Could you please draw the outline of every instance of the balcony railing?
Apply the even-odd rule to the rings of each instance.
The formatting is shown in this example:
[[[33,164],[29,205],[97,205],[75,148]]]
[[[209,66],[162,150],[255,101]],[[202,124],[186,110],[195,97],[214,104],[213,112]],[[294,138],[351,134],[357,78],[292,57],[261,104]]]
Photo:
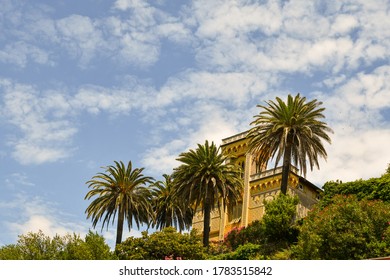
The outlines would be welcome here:
[[[247,131],[240,133],[224,139],[222,139],[222,145],[224,145],[243,139],[245,139],[248,133],[248,131]]]
[[[250,176],[250,180],[252,181],[267,177],[278,174],[281,174],[282,172],[282,168],[281,166],[274,169],[272,169],[266,170],[262,172],[254,174]],[[290,167],[290,171],[295,172],[293,173],[298,173],[299,171],[300,170],[296,167],[292,165]]]

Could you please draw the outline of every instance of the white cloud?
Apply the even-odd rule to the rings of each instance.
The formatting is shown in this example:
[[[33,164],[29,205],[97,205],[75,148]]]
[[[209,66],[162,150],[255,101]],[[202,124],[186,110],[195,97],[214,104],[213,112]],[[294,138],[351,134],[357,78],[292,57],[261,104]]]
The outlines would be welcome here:
[[[320,163],[320,170],[315,170],[311,173],[308,173],[308,179],[322,186],[326,181],[340,179],[343,181],[352,181],[360,179],[367,179],[373,177],[377,177],[384,173],[388,163],[390,163],[390,152],[387,148],[390,137],[390,129],[386,129],[374,128],[362,130],[355,130],[348,127],[338,126],[334,128],[335,134],[331,135],[332,143],[327,149],[328,153],[328,160]]]
[[[99,52],[104,51],[104,46],[105,42],[102,36],[102,32],[96,27],[96,25],[89,17],[77,15],[73,15],[61,19],[56,22],[56,26],[58,30],[58,35],[61,40],[61,44],[68,48],[73,57],[80,58],[80,62],[81,66],[85,67],[95,55]]]
[[[68,157],[71,153],[69,146],[72,137],[77,131],[73,124],[63,117],[72,113],[66,99],[61,93],[51,92],[44,94],[39,93],[34,87],[21,84],[16,84],[6,81],[2,86],[4,107],[2,112],[9,122],[17,127],[23,136],[9,139],[9,143],[14,149],[12,153],[13,157],[22,164],[37,164],[54,161]]]
[[[30,44],[21,41],[10,44],[6,45],[2,51],[0,48],[0,62],[17,65],[18,67],[25,68],[29,62],[33,62],[39,64],[54,65],[54,63],[50,57],[50,53],[48,51]]]
[[[40,197],[28,195],[22,192],[18,192],[14,199],[6,202],[0,200],[0,208],[3,214],[9,212],[15,213],[11,216],[3,216],[1,221],[2,227],[8,231],[12,239],[6,243],[15,243],[17,236],[31,232],[35,233],[41,230],[46,235],[52,237],[56,235],[63,235],[75,233],[80,235],[82,238],[87,234],[89,229],[95,231],[92,227],[90,221],[78,221],[77,218],[60,211],[59,206]],[[103,236],[110,247],[114,249],[116,237],[116,227],[109,227],[107,231],[105,226],[101,232],[101,226],[97,225],[96,231]],[[123,235],[123,240],[130,236],[141,237],[141,232],[133,228],[129,233],[126,226]]]
[[[147,2],[143,0],[117,0],[114,4],[114,8],[124,11],[129,9],[132,8],[143,7],[147,6]]]
[[[86,223],[80,223],[71,221],[71,217],[59,212],[56,206],[43,200],[39,197],[33,196],[27,196],[27,194],[19,193],[14,200],[5,205],[1,205],[1,208],[10,210],[14,213],[12,221],[6,220],[3,222],[15,238],[19,235],[28,233],[29,232],[37,232],[41,229],[47,236],[55,236],[56,234],[63,235],[74,232],[79,233],[86,233]]]
[[[111,113],[128,113],[136,104],[137,97],[136,94],[131,94],[131,92],[127,91],[118,90],[94,86],[85,86],[80,88],[78,92],[72,100],[71,102],[75,108],[86,110],[90,113],[95,114],[99,113],[101,111],[107,111]]]
[[[217,102],[204,99],[200,99],[192,102],[184,107],[171,118],[166,119],[167,122],[173,122],[176,124],[175,131],[175,139],[170,139],[164,138],[159,140],[156,145],[146,151],[142,156],[142,163],[147,169],[157,174],[161,174],[165,173],[170,174],[173,170],[180,163],[176,160],[180,153],[186,152],[190,149],[196,149],[198,144],[204,144],[206,140],[212,141],[219,147],[222,139],[237,133],[241,130],[246,129],[249,122],[250,111],[243,109],[241,110],[237,108],[230,110],[227,109]]]
[[[390,102],[388,95],[390,88],[389,78],[390,78],[390,66],[383,66],[375,69],[370,73],[366,73],[360,72],[353,78],[346,80],[335,89],[333,95],[324,95],[320,98],[323,99],[328,110],[331,122],[335,123],[339,123],[358,129],[368,129],[382,126],[384,120],[381,114],[381,110],[390,107]]]
[[[283,28],[282,32],[294,38],[297,38],[305,40],[314,40],[319,38],[326,37],[329,32],[330,20],[326,16],[319,12],[315,1],[290,1],[285,4],[281,13],[283,24]]]
[[[332,143],[328,149],[328,162],[321,164],[321,170],[313,172],[314,173],[308,177],[323,183],[328,180],[333,180],[340,179],[344,181],[355,180],[361,178],[366,179],[379,176],[384,173],[385,168],[390,161],[390,152],[387,148],[390,137],[390,124],[384,118],[381,111],[390,109],[390,102],[388,95],[390,88],[389,78],[390,72],[389,66],[383,66],[375,69],[369,73],[360,72],[354,78],[348,79],[343,78],[336,83],[337,86],[332,95],[326,94],[319,95],[319,99],[324,101],[324,106],[328,124],[334,129],[335,134],[331,135]]]
[[[35,186],[35,183],[31,182],[27,175],[23,172],[17,172],[10,174],[5,180],[5,185],[12,188],[12,189],[16,187],[15,186],[19,187],[20,186],[24,186],[31,187]]]
[[[346,75],[342,74],[338,76],[332,76],[323,80],[322,83],[328,87],[328,88],[332,88],[337,85],[338,85],[346,80]]]
[[[260,95],[276,80],[270,75],[261,73],[257,75],[250,72],[237,72],[221,73],[201,71],[189,71],[169,80],[162,88],[155,103],[160,106],[169,104],[173,102],[177,103],[183,100],[194,99],[205,99],[214,101],[222,101],[239,106],[247,103],[249,97]]]
[[[72,154],[72,150],[62,148],[57,146],[52,148],[46,146],[51,145],[45,142],[41,143],[33,143],[29,140],[25,141],[21,140],[14,143],[14,150],[12,154],[15,159],[20,163],[25,165],[34,164],[40,164],[50,162],[55,162],[62,159],[68,158]]]
[[[279,30],[281,23],[280,10],[277,4],[271,1],[264,5],[250,4],[243,4],[243,2],[235,1],[193,1],[193,7],[194,15],[200,24],[196,32],[197,36],[207,39],[212,39],[218,37],[226,37],[233,38],[241,33],[248,33],[254,31],[259,31],[269,35]]]
[[[112,116],[127,115],[134,109],[145,110],[155,106],[154,101],[155,94],[154,90],[138,81],[130,81],[121,88],[108,88],[89,85],[81,86],[74,95],[66,94],[62,90],[55,89],[40,91],[35,87],[30,85],[15,83],[9,80],[1,80],[0,89],[3,93],[2,98],[3,106],[1,113],[5,120],[17,128],[18,132],[8,136],[8,144],[13,148],[12,155],[21,164],[39,164],[58,161],[72,156],[75,150],[72,144],[73,138],[78,132],[78,122],[74,119],[85,111],[91,114],[106,113]]]
[[[112,52],[117,61],[123,64],[124,62],[133,64],[144,68],[154,64],[159,59],[161,48],[161,39],[166,38],[174,42],[188,44],[188,40],[190,34],[187,28],[177,19],[167,14],[143,1],[117,1],[115,7],[121,10],[125,10],[128,16],[125,20],[118,16],[106,18],[103,22],[102,28],[107,30],[108,37],[106,38],[107,44]]]
[[[147,150],[143,155],[142,163],[150,172],[158,174],[171,174],[174,167],[178,166],[176,159],[180,153],[186,150],[188,143],[181,139],[176,139],[162,145],[158,147],[154,147]]]
[[[79,87],[74,96],[62,94],[45,94],[29,89],[21,90],[23,96],[8,92],[6,104],[9,120],[19,128],[23,136],[21,140],[13,140],[14,156],[20,160],[30,158],[32,162],[42,162],[61,159],[69,155],[70,148],[67,144],[77,132],[77,128],[67,114],[71,112],[77,114],[86,111],[90,113],[129,114],[133,109],[147,113],[143,120],[156,127],[156,137],[158,147],[152,146],[145,154],[144,162],[156,171],[173,165],[180,149],[190,148],[206,139],[216,140],[247,128],[253,114],[247,110],[255,106],[254,102],[259,102],[283,91],[279,87],[286,73],[300,74],[310,78],[318,72],[327,73],[326,79],[316,85],[325,85],[328,93],[319,93],[319,98],[325,102],[327,118],[331,124],[339,124],[332,146],[339,147],[338,142],[345,143],[348,135],[352,135],[360,143],[367,143],[367,138],[360,131],[377,131],[385,125],[381,111],[389,108],[389,69],[386,65],[368,73],[361,72],[355,75],[355,71],[362,65],[374,66],[376,62],[383,62],[390,50],[389,29],[388,2],[378,1],[372,5],[364,1],[348,1],[329,3],[302,1],[277,2],[225,1],[194,1],[180,12],[178,17],[171,16],[146,1],[117,0],[113,5],[110,16],[95,18],[75,14],[55,21],[46,15],[40,19],[33,33],[66,48],[76,58],[80,58],[85,66],[98,56],[118,62],[124,65],[132,64],[141,67],[149,67],[158,61],[163,40],[167,39],[179,45],[186,43],[192,47],[197,64],[194,68],[172,76],[158,90],[139,81],[129,87],[105,87],[86,85]],[[26,65],[31,57],[30,53],[19,58],[18,65]],[[172,138],[162,140],[162,134],[168,131],[173,133]],[[352,166],[347,157],[351,156],[347,152],[343,160],[345,166]],[[351,134],[344,134],[343,130],[352,128]],[[340,151],[329,153],[336,158]],[[42,54],[40,62],[44,63],[46,57]],[[157,125],[160,118],[164,118],[163,124]],[[376,152],[369,144],[367,149]],[[53,56],[46,56],[47,63]],[[14,20],[20,23],[23,17]],[[26,45],[34,45],[30,40]],[[43,32],[44,26],[49,31]],[[13,103],[12,98],[19,101]]]
[[[86,69],[95,58],[102,58],[123,66],[132,65],[143,68],[153,65],[159,58],[161,47],[161,39],[167,39],[180,44],[188,44],[189,31],[179,19],[169,15],[159,9],[152,6],[145,1],[117,1],[111,10],[111,15],[95,18],[84,15],[74,14],[57,19],[53,17],[51,9],[43,5],[26,4],[25,8],[22,12],[15,3],[8,1],[6,6],[2,12],[6,32],[0,38],[11,40],[16,43],[9,44],[0,50],[0,62],[11,63],[22,68],[26,67],[29,62],[41,64],[54,65],[58,63],[64,54],[63,49],[65,49],[72,59],[76,61],[80,67]]]
[[[289,72],[302,73],[311,75],[314,70],[326,71],[330,70],[337,74],[346,69],[355,69],[363,63],[370,65],[377,60],[385,59],[390,47],[387,34],[389,17],[384,7],[386,3],[377,3],[377,5],[353,5],[347,1],[337,4],[326,3],[321,4],[308,1],[290,1],[286,3],[277,5],[273,2],[251,4],[243,1],[222,1],[218,2],[202,1],[195,1],[192,7],[198,28],[195,34],[198,38],[200,46],[197,50],[197,59],[201,65],[210,69],[221,69],[225,71],[238,70],[250,70],[257,73],[265,71],[272,71],[278,73]]]
[[[351,31],[359,26],[359,22],[357,18],[355,16],[348,14],[339,14],[341,15],[337,15],[331,27],[330,34],[331,35],[341,35],[349,34]]]

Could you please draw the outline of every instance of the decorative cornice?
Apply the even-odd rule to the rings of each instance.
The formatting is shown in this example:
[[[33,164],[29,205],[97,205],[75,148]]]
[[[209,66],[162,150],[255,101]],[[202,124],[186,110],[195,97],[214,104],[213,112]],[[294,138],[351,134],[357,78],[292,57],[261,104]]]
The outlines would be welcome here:
[[[227,145],[229,144],[240,140],[245,139],[249,131],[244,131],[246,132],[242,132],[238,134],[234,135],[224,139],[222,139],[222,144],[221,146]]]

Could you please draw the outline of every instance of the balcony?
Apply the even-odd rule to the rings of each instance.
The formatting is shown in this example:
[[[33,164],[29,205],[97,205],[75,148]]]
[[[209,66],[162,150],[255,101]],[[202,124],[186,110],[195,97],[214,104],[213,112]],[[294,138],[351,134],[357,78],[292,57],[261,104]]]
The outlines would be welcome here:
[[[245,139],[248,133],[248,131],[247,131],[240,133],[224,139],[222,139],[222,145],[227,145],[227,144],[235,142],[239,140]]]
[[[277,174],[281,174],[282,172],[282,168],[281,166],[274,169],[269,169],[259,173],[254,174],[250,176],[250,181],[253,181],[258,180],[262,178],[269,177]],[[290,167],[290,171],[294,172],[294,173],[298,174],[299,170],[298,168],[292,165]]]

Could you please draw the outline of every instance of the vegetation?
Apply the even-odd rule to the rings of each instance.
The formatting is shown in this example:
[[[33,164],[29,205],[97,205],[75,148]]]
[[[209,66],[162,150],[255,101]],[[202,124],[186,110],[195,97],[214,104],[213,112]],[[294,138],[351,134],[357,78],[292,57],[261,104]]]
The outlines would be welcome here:
[[[336,195],[328,206],[322,209],[319,206],[306,217],[301,228],[297,243],[292,250],[294,258],[301,259],[365,259],[390,255],[390,204],[377,200],[369,200],[365,199],[359,200],[353,195],[348,196],[340,195]]]
[[[162,229],[166,227],[171,227],[173,226],[181,231],[186,229],[190,229],[192,223],[193,213],[193,209],[183,201],[180,197],[176,195],[176,190],[171,176],[164,173],[164,181],[159,181],[154,184],[154,188],[152,192],[153,196],[153,209],[156,216],[154,225],[158,229]]]
[[[177,193],[186,205],[192,205],[194,210],[201,206],[204,216],[204,222],[203,243],[206,248],[209,244],[209,232],[211,213],[215,208],[220,209],[220,204],[224,205],[234,205],[239,198],[242,190],[243,183],[241,177],[241,171],[238,166],[231,161],[228,161],[228,157],[222,154],[219,148],[212,142],[210,145],[207,140],[204,145],[198,144],[197,149],[180,154],[178,159],[182,164],[174,170],[173,176],[176,186]]]
[[[123,162],[115,162],[115,166],[110,166],[106,167],[106,173],[99,173],[86,183],[91,189],[84,198],[87,199],[97,196],[91,203],[86,210],[87,218],[91,218],[93,222],[93,227],[96,227],[97,223],[103,219],[102,228],[107,224],[107,228],[112,218],[112,224],[118,211],[116,246],[122,242],[123,227],[124,221],[127,220],[129,232],[132,227],[134,221],[138,227],[143,223],[149,223],[153,218],[153,213],[151,205],[151,193],[147,185],[153,183],[153,178],[143,175],[143,168],[137,168],[133,169],[131,161],[125,166]]]
[[[224,244],[233,251],[228,254],[235,256],[237,250],[242,247],[240,250],[251,248],[250,252],[254,253],[254,247],[255,249],[257,258],[264,259],[274,258],[273,255],[280,251],[287,249],[297,240],[298,230],[296,216],[296,207],[299,198],[281,194],[274,200],[265,204],[265,214],[262,220],[253,222],[252,224],[245,228],[234,229],[226,235]],[[257,247],[250,246],[248,244],[257,245]],[[248,245],[248,247],[243,247],[241,246]],[[250,257],[254,257],[253,253]]]
[[[390,255],[390,204],[381,200],[360,199],[355,195],[342,195],[338,194],[333,197],[327,206],[318,205],[304,220],[296,220],[296,208],[297,198],[286,195],[281,195],[266,204],[266,213],[263,219],[255,222],[245,228],[236,228],[226,235],[225,240],[220,243],[211,243],[208,249],[204,247],[200,236],[195,230],[188,233],[180,233],[170,226],[151,234],[144,232],[141,238],[130,237],[116,247],[114,252],[110,250],[103,237],[90,231],[83,240],[77,234],[63,236],[47,237],[42,232],[20,235],[16,244],[7,245],[0,248],[0,259],[18,259],[22,260],[37,259],[59,260],[76,259],[120,259],[124,260],[139,259],[157,260],[164,259],[220,259],[224,260],[245,259],[365,259],[386,256]]]
[[[205,250],[202,244],[200,236],[194,231],[182,234],[177,232],[174,228],[168,227],[159,232],[155,232],[149,236],[147,232],[143,232],[143,236],[140,238],[131,237],[118,246],[117,253],[120,260],[132,260],[137,259],[152,260],[175,259],[191,260],[202,259],[206,259],[207,257]]]
[[[319,169],[318,156],[325,158],[328,156],[321,140],[331,143],[331,140],[327,133],[332,131],[325,122],[319,120],[325,117],[322,113],[325,109],[319,106],[323,104],[315,99],[311,101],[306,102],[306,98],[298,94],[294,97],[289,95],[286,103],[277,96],[276,102],[271,100],[267,102],[267,106],[256,105],[263,110],[257,115],[253,117],[256,119],[250,124],[255,126],[248,133],[250,152],[254,154],[255,159],[260,166],[266,166],[269,160],[275,157],[275,168],[283,157],[281,192],[286,195],[287,189],[288,175],[290,171],[291,162],[299,166],[305,175],[307,170],[306,161],[308,160],[311,170],[315,165]]]
[[[343,183],[339,181],[332,181],[325,183],[323,187],[324,191],[324,195],[320,203],[322,207],[323,207],[331,203],[333,197],[339,194],[346,195],[355,195],[359,199],[381,200],[383,201],[390,202],[390,173],[388,172],[378,178],[373,178],[366,180],[362,180],[362,179],[350,182]]]
[[[20,236],[16,244],[7,245],[0,248],[0,259],[3,260],[104,260],[115,259],[117,258],[114,253],[110,251],[110,247],[105,242],[104,238],[96,233],[90,231],[86,236],[84,240],[79,237],[81,236],[74,234],[72,235],[68,234],[62,237],[57,235],[52,238],[40,231],[36,233],[30,233]]]

